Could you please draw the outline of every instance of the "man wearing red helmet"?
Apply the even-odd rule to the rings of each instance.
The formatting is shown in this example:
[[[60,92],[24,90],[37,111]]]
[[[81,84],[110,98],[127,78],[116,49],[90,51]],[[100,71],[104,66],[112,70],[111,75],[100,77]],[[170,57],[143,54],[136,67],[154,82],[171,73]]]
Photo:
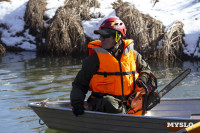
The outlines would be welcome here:
[[[80,115],[84,113],[84,105],[83,107],[85,97],[88,90],[93,91],[87,101],[89,110],[111,113],[127,113],[127,110],[132,109],[134,114],[138,114],[138,112],[142,107],[142,96],[145,92],[140,84],[141,82],[146,83],[149,78],[148,72],[149,74],[151,71],[149,65],[143,60],[141,55],[136,51],[134,49],[134,43],[132,39],[125,40],[126,28],[124,24],[120,19],[116,18],[107,18],[101,25],[99,29],[93,32],[100,35],[100,40],[96,40],[88,44],[89,55],[84,61],[81,69],[77,75],[72,85],[73,87],[70,96],[71,104],[73,107],[73,112],[76,116]],[[131,105],[127,102],[131,94],[134,94],[135,99],[133,104]]]

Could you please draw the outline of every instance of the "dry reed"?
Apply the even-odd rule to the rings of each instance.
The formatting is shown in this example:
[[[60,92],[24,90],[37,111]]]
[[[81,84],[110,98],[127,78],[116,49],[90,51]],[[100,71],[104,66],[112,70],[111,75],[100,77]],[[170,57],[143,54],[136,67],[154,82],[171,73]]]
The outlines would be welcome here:
[[[6,54],[6,47],[2,44],[0,42],[0,57],[7,55]]]
[[[45,21],[43,20],[44,16],[44,13],[46,9],[46,0],[29,0],[28,4],[27,5],[25,13],[25,19],[24,17],[26,24],[26,26],[27,24],[30,30],[33,35],[37,35],[38,33],[39,32],[43,30],[44,28]]]
[[[168,29],[164,35],[162,42],[163,51],[165,60],[170,60],[168,61],[173,62],[177,59],[179,59],[180,60],[182,56],[183,50],[182,46],[183,42],[183,38],[184,32],[183,27],[183,23],[179,21],[175,21],[177,22],[174,22],[172,26]]]
[[[10,0],[0,0],[0,2],[7,1],[5,2],[10,2]]]
[[[157,58],[158,53],[157,52],[157,45],[158,43],[161,39],[163,35],[164,31],[164,27],[161,21],[159,21],[151,17],[151,16],[140,13],[139,10],[136,9],[135,6],[130,3],[126,2],[124,3],[120,0],[117,2],[119,3],[114,3],[114,8],[116,11],[116,15],[125,23],[127,30],[127,38],[131,38],[134,39],[135,43],[135,49],[143,55],[145,59],[152,58]]]
[[[74,10],[65,6],[66,7],[61,7],[57,10],[56,14],[53,19],[52,22],[49,27],[48,32],[46,44],[47,52],[53,55],[70,55],[76,51],[82,52],[87,49],[85,47],[84,49],[85,41],[85,35],[82,27],[81,26],[81,21],[80,16],[76,15]]]
[[[75,14],[80,16],[81,18],[81,20],[88,20],[92,18],[92,14],[90,14],[90,8],[93,7],[98,8],[100,5],[98,1],[99,0],[73,0],[75,1],[70,0],[66,0],[65,2],[65,6],[69,8],[73,9],[77,12]]]

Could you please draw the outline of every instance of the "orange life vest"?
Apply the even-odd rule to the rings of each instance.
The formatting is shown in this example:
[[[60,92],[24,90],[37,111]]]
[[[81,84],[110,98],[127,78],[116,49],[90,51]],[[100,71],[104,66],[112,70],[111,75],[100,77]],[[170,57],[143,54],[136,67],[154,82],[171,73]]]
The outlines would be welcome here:
[[[123,40],[125,45],[124,46],[123,54],[122,55],[120,61],[119,61],[106,50],[100,47],[102,46],[100,40],[95,40],[97,41],[89,42],[88,47],[89,55],[95,52],[96,52],[99,59],[100,65],[97,73],[93,75],[89,85],[93,92],[118,96],[123,96],[125,97],[130,95],[134,91],[136,84],[135,86],[135,81],[138,77],[138,75],[136,72],[136,55],[134,51],[134,45],[133,40]]]
[[[96,40],[91,42],[90,42],[87,47],[88,49],[88,55],[92,55],[91,54],[96,52],[92,49],[95,48],[101,48],[102,47],[101,42],[100,40]]]

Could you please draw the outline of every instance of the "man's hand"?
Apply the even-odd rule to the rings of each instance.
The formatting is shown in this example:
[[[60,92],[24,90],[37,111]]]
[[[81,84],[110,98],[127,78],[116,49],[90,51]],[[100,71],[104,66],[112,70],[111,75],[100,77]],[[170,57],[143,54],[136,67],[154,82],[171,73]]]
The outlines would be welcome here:
[[[137,78],[136,83],[138,86],[138,87],[142,88],[140,87],[143,87],[141,83],[142,81],[145,85],[146,84],[148,80],[147,79],[145,76],[140,76],[142,77]]]
[[[74,105],[72,110],[75,116],[82,115],[84,113],[85,107],[84,109],[83,105],[81,105],[77,104],[79,105]]]
[[[143,102],[143,98],[142,95],[144,95],[140,92],[137,92],[134,99],[131,101],[131,107],[135,112],[141,109],[142,109]]]

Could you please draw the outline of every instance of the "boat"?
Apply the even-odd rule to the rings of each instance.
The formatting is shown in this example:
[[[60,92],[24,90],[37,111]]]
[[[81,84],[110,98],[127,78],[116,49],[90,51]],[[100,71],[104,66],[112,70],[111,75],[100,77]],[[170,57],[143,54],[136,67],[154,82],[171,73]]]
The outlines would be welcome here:
[[[57,129],[67,131],[77,132],[96,133],[165,133],[174,132],[190,126],[200,121],[200,98],[162,98],[160,103],[147,113],[146,115],[142,116],[126,114],[117,114],[107,113],[92,111],[87,110],[87,104],[84,105],[86,109],[84,114],[77,117],[73,115],[72,108],[68,101],[62,101],[50,102],[46,101],[29,103],[29,105],[33,110],[48,127],[49,128]],[[200,132],[200,128],[198,128],[194,131],[195,133]]]

